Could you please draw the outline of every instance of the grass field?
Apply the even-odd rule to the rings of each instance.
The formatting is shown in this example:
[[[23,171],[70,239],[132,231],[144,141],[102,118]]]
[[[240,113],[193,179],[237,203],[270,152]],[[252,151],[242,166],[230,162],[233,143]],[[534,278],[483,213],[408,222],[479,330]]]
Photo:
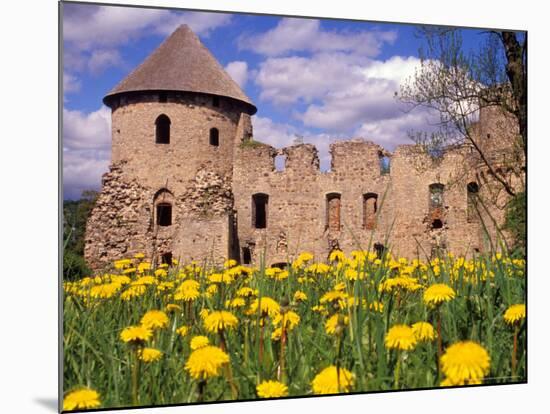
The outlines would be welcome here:
[[[381,261],[373,253],[357,251],[346,257],[340,252],[334,252],[327,263],[316,262],[312,254],[303,253],[285,269],[241,266],[229,260],[221,269],[204,269],[198,263],[165,265],[155,269],[140,255],[115,262],[112,272],[64,284],[64,410],[231,400],[479,384],[499,384],[526,381],[525,284],[525,261],[496,255],[467,260],[450,255],[427,262],[385,256]]]

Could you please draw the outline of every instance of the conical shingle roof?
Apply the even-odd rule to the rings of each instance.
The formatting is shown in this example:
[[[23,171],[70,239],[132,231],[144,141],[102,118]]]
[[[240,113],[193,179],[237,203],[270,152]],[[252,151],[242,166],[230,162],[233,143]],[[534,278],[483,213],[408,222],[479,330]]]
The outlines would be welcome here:
[[[256,108],[251,101],[225,71],[216,59],[187,25],[182,25],[174,32],[136,68],[104,97],[104,103],[109,104],[110,98],[115,95],[130,92],[160,90],[194,92],[211,94],[228,97],[247,103],[251,114],[256,113]]]

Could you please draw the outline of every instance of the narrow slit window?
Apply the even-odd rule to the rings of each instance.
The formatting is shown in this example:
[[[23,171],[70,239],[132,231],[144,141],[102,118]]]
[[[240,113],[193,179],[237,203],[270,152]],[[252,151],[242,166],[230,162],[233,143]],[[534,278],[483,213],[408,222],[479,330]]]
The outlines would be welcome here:
[[[249,247],[244,247],[243,246],[242,251],[243,264],[251,264],[252,260],[251,253],[251,251]]]
[[[380,173],[382,175],[386,175],[390,174],[390,158],[381,154],[379,155]]]
[[[329,231],[340,231],[341,225],[341,195],[338,193],[331,193],[326,195],[327,214],[326,218],[327,222],[326,226]]]
[[[161,203],[157,204],[157,225],[162,226],[170,226],[172,223],[172,205],[168,203]]]
[[[368,230],[371,230],[375,228],[376,224],[377,205],[377,201],[378,195],[374,193],[368,193],[363,195],[363,227]]]
[[[167,115],[162,114],[157,118],[155,122],[156,130],[156,143],[161,144],[170,144],[170,126],[171,122]]]
[[[474,222],[478,220],[477,202],[479,190],[479,185],[475,182],[471,182],[467,184],[467,222]]]
[[[258,229],[262,229],[267,227],[267,211],[269,195],[261,193],[257,193],[252,196],[252,223],[253,227]]]
[[[219,146],[219,130],[216,128],[211,128],[210,130],[210,134],[209,141],[210,145],[215,146]]]

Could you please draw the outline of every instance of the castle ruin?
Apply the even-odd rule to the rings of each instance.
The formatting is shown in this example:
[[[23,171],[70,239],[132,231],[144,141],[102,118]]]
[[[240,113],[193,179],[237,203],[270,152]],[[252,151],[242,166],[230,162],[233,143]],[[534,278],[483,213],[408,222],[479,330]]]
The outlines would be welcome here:
[[[326,172],[320,171],[317,149],[309,143],[278,149],[254,140],[251,119],[256,107],[187,26],[181,26],[142,63],[104,97],[104,103],[112,109],[112,157],[110,169],[103,177],[102,190],[87,223],[85,257],[92,268],[100,269],[121,258],[143,253],[155,262],[171,263],[172,257],[186,262],[194,260],[219,264],[229,257],[246,264],[282,265],[302,251],[311,251],[320,260],[325,260],[332,250],[369,250],[381,253],[386,247],[399,256],[426,259],[442,251],[468,256],[496,249],[502,239],[500,230],[508,197],[495,183],[495,174],[518,183],[524,171],[524,160],[510,149],[518,130],[493,108],[482,109],[475,131],[493,168],[489,169],[470,145],[456,146],[435,157],[416,145],[400,145],[392,154],[373,142],[360,139],[334,142],[330,147],[332,168]],[[280,171],[274,167],[277,155],[285,158],[284,169]]]

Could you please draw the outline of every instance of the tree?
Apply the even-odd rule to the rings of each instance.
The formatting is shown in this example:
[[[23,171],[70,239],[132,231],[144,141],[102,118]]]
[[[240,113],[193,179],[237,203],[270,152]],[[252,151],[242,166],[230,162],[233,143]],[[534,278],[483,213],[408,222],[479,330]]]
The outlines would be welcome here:
[[[98,195],[96,191],[89,190],[82,193],[81,199],[74,201],[70,200],[64,201],[63,206],[64,241],[63,260],[63,276],[65,280],[75,280],[91,273],[83,257],[84,250],[86,223],[89,215],[94,205]]]
[[[527,80],[526,67],[527,37],[526,33],[490,30],[479,33],[486,38],[478,52],[464,52],[461,30],[453,28],[430,27],[419,29],[419,35],[426,40],[426,48],[420,51],[421,65],[413,77],[402,85],[398,98],[409,105],[410,110],[419,107],[424,107],[436,112],[440,116],[437,131],[430,134],[421,131],[411,136],[418,143],[426,146],[431,153],[436,153],[443,147],[454,144],[468,143],[476,151],[481,161],[495,179],[510,196],[515,197],[517,190],[492,163],[481,140],[485,138],[477,135],[475,126],[480,109],[490,107],[499,108],[505,117],[512,119],[518,130],[516,146],[525,160],[527,137]]]

